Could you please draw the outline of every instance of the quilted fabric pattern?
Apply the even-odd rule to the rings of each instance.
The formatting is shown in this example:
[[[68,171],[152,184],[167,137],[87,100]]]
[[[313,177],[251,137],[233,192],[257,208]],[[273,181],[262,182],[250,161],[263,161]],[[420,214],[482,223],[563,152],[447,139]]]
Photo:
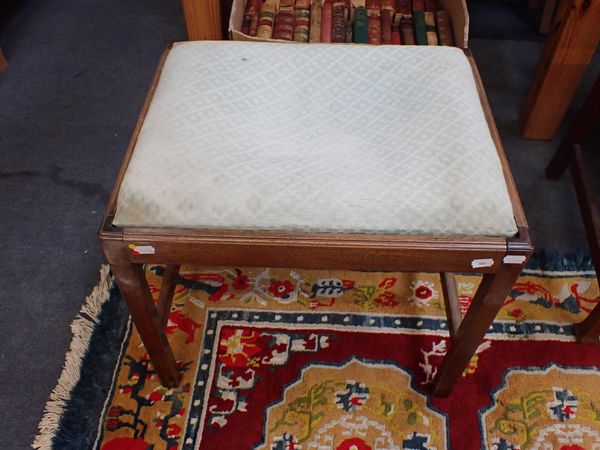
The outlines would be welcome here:
[[[296,45],[237,42],[191,42],[176,44],[170,52],[119,193],[115,225],[128,226],[416,234],[513,236],[516,228],[501,166],[483,113],[468,60],[460,49],[443,47]]]

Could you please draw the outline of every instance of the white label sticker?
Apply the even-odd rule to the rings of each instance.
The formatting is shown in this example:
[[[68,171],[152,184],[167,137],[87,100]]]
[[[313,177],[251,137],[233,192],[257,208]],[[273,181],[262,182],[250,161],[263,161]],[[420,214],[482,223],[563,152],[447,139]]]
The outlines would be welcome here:
[[[478,259],[472,260],[471,265],[471,267],[475,269],[476,268],[490,267],[494,265],[494,260],[490,258],[486,259]]]
[[[520,255],[506,255],[503,259],[503,263],[508,264],[521,264],[526,260],[526,256]]]
[[[149,245],[141,245],[129,244],[128,247],[132,252],[132,254],[136,255],[155,254],[156,252],[154,247]]]

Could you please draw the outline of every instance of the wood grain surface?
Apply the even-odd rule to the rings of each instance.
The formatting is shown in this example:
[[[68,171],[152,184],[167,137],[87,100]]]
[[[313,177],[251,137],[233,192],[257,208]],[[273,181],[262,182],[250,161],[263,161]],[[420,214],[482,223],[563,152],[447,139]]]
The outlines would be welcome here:
[[[600,38],[600,0],[561,0],[554,20],[551,26],[545,46],[535,72],[529,92],[521,112],[519,122],[523,138],[546,140],[552,139],[562,120],[580,83],[582,77],[594,53]]]

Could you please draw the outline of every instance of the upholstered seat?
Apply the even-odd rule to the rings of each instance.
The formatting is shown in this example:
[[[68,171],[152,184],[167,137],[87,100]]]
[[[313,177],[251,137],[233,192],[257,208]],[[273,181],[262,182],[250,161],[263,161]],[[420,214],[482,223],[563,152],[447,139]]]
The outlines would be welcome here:
[[[163,385],[171,388],[181,383],[182,375],[165,333],[181,264],[238,267],[257,266],[321,269],[440,272],[450,343],[433,382],[432,395],[447,396],[467,366],[533,250],[525,218],[472,57],[462,50],[438,47],[276,44],[240,42],[187,42],[165,50],[117,178],[99,234],[103,249],[143,342]],[[464,317],[461,311],[455,273],[483,273],[483,278]],[[163,281],[156,302],[144,274],[144,264],[165,264]],[[272,303],[256,307],[280,308]]]
[[[502,168],[481,105],[470,64],[462,50],[443,47],[388,46],[294,45],[203,41],[176,44],[169,53],[119,192],[114,224],[119,226],[259,230],[274,230],[423,235],[515,236],[517,230]]]

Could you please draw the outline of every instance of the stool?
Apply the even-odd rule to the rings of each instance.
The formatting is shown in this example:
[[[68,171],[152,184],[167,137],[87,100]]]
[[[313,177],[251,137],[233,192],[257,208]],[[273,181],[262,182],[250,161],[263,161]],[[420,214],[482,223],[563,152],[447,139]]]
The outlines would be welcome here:
[[[448,395],[484,336],[532,250],[527,224],[471,53],[450,47],[301,45],[200,41],[174,44],[163,55],[117,179],[99,235],[103,249],[149,355],[164,386],[176,386],[180,378],[164,330],[179,265],[259,266],[328,269],[441,272],[451,343],[435,379],[434,395]],[[464,319],[460,314],[453,272],[483,273],[483,280]],[[157,305],[153,303],[142,269],[148,263],[168,266]]]

